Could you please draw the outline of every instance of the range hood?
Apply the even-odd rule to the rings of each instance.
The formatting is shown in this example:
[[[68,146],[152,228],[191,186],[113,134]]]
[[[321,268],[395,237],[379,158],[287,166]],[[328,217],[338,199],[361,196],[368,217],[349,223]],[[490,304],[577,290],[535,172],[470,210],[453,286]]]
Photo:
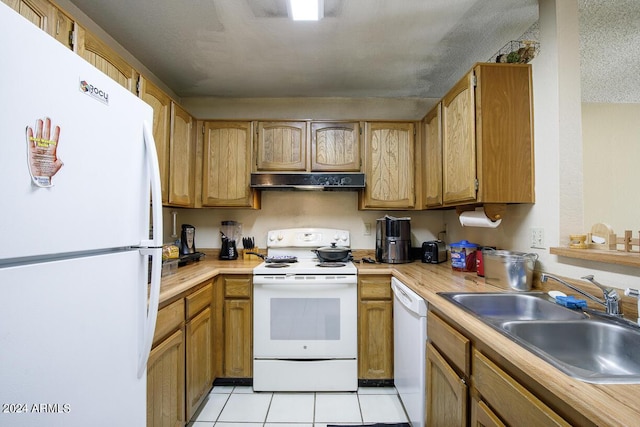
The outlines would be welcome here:
[[[263,190],[308,190],[341,191],[357,190],[365,188],[365,174],[361,173],[252,173],[250,187]]]

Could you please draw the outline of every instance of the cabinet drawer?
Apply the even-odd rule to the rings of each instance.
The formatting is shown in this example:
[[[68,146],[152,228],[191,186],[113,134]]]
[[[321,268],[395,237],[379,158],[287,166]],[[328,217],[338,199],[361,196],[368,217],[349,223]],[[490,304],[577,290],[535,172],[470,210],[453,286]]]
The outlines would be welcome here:
[[[153,341],[154,345],[172,332],[180,328],[185,318],[185,309],[184,300],[180,299],[158,311],[155,331]]]
[[[244,277],[242,278],[225,278],[225,298],[236,298],[247,299],[251,297],[251,292],[252,284],[250,279]]]
[[[195,292],[189,295],[185,298],[186,302],[186,307],[187,319],[190,319],[205,308],[205,307],[210,306],[212,299],[212,290],[213,286],[212,283],[208,283],[207,285]]]
[[[486,357],[478,351],[474,349],[473,362],[473,375],[474,385],[484,400],[506,424],[522,426],[570,426],[567,422]]]
[[[470,350],[470,340],[465,337],[460,333],[431,311],[429,311],[427,317],[428,338],[449,360],[463,375],[468,377],[470,374],[470,361],[471,357]]]
[[[360,300],[388,300],[392,299],[391,280],[390,276],[373,276],[369,278],[361,278],[359,281]]]

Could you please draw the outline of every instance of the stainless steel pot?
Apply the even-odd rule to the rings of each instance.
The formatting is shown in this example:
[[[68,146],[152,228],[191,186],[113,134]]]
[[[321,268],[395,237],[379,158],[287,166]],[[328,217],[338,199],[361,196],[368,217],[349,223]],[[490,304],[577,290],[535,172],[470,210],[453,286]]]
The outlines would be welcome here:
[[[345,261],[349,260],[351,255],[351,251],[349,248],[341,247],[337,246],[336,243],[331,243],[331,246],[319,248],[313,251],[321,262],[330,262]]]
[[[489,248],[484,248],[482,252],[484,266],[485,282],[492,285],[508,290],[523,291],[530,291],[532,287],[532,280],[533,272],[538,255],[534,253],[526,253],[503,250],[496,250]]]

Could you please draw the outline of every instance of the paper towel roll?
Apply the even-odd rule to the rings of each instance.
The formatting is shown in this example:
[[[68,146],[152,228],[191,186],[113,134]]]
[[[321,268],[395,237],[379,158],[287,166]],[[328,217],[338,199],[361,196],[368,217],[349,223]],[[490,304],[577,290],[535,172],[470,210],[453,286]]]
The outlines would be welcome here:
[[[501,223],[502,219],[494,221],[487,217],[483,210],[476,210],[474,211],[464,211],[459,215],[459,219],[462,226],[473,227],[494,228],[498,227]]]

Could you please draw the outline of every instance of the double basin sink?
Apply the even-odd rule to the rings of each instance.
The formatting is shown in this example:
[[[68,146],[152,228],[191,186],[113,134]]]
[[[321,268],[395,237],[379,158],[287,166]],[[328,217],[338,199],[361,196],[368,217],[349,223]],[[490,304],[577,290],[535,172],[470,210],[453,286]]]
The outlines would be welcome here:
[[[598,316],[591,316],[580,310],[573,310],[557,304],[543,293],[537,292],[517,293],[438,293],[443,297],[470,313],[573,378],[589,383],[640,383],[640,328],[632,325]]]

